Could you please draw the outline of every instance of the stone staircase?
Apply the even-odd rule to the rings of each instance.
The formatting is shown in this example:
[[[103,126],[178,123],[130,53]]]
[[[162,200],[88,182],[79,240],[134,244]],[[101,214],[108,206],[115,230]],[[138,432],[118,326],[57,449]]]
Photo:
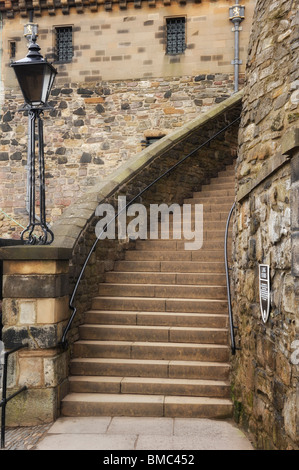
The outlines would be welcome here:
[[[234,200],[234,168],[230,165],[199,192],[195,192],[192,199],[186,199],[185,203],[203,203],[204,213],[204,246],[198,251],[184,251],[184,240],[137,240],[135,249],[126,250],[125,260],[116,262],[114,271],[106,273],[105,282],[100,285],[98,295],[93,298],[91,310],[86,313],[85,322],[80,328],[80,340],[74,344],[69,381],[70,393],[62,400],[62,416],[154,416],[223,418],[232,415],[232,405],[230,398],[228,316],[224,259],[224,236],[227,217]]]

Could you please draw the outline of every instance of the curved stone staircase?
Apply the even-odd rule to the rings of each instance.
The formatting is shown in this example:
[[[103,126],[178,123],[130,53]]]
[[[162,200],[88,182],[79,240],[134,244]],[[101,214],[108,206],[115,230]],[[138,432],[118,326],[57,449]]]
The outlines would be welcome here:
[[[80,327],[80,340],[74,344],[71,366],[70,393],[62,400],[62,416],[154,416],[224,418],[232,415],[232,403],[230,399],[228,316],[224,259],[224,235],[227,216],[234,200],[234,168],[230,166],[184,203],[203,204],[204,222],[203,247],[197,251],[184,251],[184,240],[137,240],[135,249],[127,249],[125,260],[115,262],[114,271],[106,273],[105,282],[100,285],[98,295],[93,298],[91,310],[85,316],[86,323]]]

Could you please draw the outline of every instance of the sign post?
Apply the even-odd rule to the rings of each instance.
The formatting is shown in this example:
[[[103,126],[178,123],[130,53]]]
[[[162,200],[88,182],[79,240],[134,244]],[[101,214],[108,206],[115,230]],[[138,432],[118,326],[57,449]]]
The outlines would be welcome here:
[[[260,302],[261,314],[263,322],[265,323],[268,321],[270,309],[270,270],[269,265],[259,265],[259,286]]]

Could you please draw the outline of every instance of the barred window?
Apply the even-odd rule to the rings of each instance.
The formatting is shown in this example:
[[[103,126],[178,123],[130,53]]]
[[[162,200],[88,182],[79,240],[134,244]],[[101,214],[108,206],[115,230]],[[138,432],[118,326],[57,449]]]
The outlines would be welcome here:
[[[186,48],[186,17],[174,17],[172,18],[167,18],[166,21],[167,39],[166,54],[174,55],[177,54],[183,54]]]
[[[16,42],[14,41],[10,41],[9,43],[9,47],[10,59],[15,59],[16,57]]]
[[[56,35],[56,62],[71,62],[73,55],[73,50],[72,27],[58,27],[55,29]]]

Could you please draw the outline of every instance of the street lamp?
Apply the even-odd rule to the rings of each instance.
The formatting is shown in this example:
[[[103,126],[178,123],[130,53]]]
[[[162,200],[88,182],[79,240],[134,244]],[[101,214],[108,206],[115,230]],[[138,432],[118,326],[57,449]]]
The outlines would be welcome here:
[[[45,179],[43,129],[43,123],[41,116],[46,109],[52,109],[47,103],[50,93],[57,71],[40,53],[40,48],[36,42],[36,36],[34,33],[30,39],[29,50],[27,56],[23,59],[11,63],[11,67],[13,67],[25,101],[21,111],[28,111],[29,126],[28,127],[28,149],[29,171],[29,223],[26,229],[22,233],[20,238],[28,244],[39,244],[44,245],[53,243],[54,235],[46,223],[45,204]],[[35,211],[35,163],[36,143],[35,130],[37,122],[38,137],[37,141],[39,162],[39,187],[40,209],[40,216],[38,221]],[[33,233],[37,225],[42,229],[42,234],[38,237]],[[26,233],[28,233],[28,238],[24,239]]]

